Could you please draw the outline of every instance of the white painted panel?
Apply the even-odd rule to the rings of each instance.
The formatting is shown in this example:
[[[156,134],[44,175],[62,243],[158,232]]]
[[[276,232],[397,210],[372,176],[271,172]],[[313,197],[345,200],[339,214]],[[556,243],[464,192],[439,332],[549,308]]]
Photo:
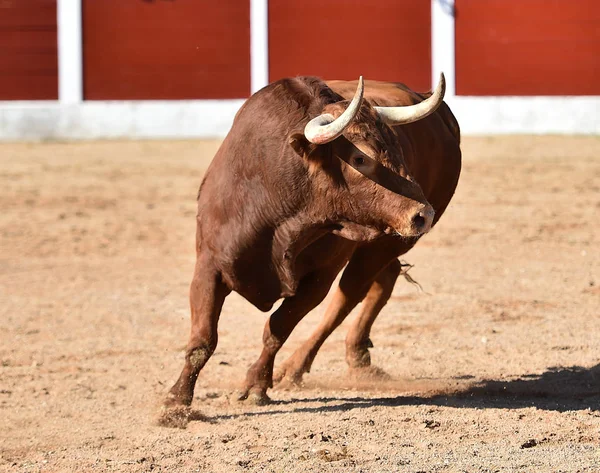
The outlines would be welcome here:
[[[446,81],[446,97],[450,97],[455,95],[455,29],[454,0],[431,0],[432,27],[431,31],[432,37],[432,87],[436,86],[440,72],[444,72]]]
[[[59,99],[63,104],[68,104],[81,102],[83,98],[82,46],[82,30],[81,7],[81,0],[57,0],[58,55]]]
[[[176,139],[193,138],[220,138],[225,136],[230,129],[234,116],[245,100],[201,100],[195,101],[97,101],[66,105],[59,102],[0,102],[0,140],[6,141],[55,139],[68,140],[124,138],[139,139],[168,138]],[[485,97],[455,96],[446,99],[457,118],[463,134],[600,134],[600,97]]]
[[[165,138],[181,139],[188,138],[217,138],[224,137],[230,128],[236,113],[244,101],[240,100],[203,100],[201,101],[97,101],[66,105],[55,102],[0,102],[0,140],[8,141],[25,140],[62,139],[70,140],[123,138],[140,139]]]
[[[502,97],[457,96],[448,98],[447,102],[455,115],[463,133],[480,135],[499,134],[600,134],[600,96],[575,96]]]
[[[268,0],[250,0],[251,44],[251,93],[255,92],[267,85],[269,81],[268,33]]]

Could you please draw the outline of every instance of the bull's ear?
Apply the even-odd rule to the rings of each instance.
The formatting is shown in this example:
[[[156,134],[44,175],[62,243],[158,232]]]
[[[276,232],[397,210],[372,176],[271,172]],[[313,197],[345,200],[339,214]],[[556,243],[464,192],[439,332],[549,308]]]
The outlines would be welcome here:
[[[303,133],[293,133],[289,139],[289,143],[291,146],[299,156],[304,157],[309,156],[313,150],[314,146],[306,138]]]

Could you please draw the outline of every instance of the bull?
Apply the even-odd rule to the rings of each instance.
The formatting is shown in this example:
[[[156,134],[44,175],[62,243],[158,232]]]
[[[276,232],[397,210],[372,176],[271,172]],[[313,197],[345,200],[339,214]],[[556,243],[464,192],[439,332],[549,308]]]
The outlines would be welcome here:
[[[204,176],[197,199],[196,262],[190,289],[191,329],[183,370],[167,396],[166,406],[190,406],[198,374],[216,349],[218,318],[226,297],[234,290],[260,310],[269,311],[280,298],[284,301],[271,315],[264,328],[262,354],[248,370],[241,398],[257,403],[268,402],[267,390],[273,386],[275,356],[300,320],[324,299],[338,274],[344,269],[337,289],[323,319],[310,338],[282,365],[275,379],[298,382],[309,369],[322,343],[360,301],[366,302],[346,338],[346,359],[351,369],[370,370],[370,329],[390,295],[401,269],[398,257],[408,251],[440,218],[456,189],[461,167],[460,132],[455,118],[443,100],[445,85],[443,74],[434,92],[420,95],[400,84],[367,81],[366,86],[361,78],[356,82],[332,81],[328,83],[313,77],[288,78],[274,82],[251,96],[239,110],[232,126]]]

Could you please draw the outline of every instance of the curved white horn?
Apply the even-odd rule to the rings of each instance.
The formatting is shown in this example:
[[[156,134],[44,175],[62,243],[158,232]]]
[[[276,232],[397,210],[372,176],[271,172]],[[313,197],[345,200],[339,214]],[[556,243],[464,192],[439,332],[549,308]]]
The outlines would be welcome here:
[[[443,101],[445,90],[445,78],[442,72],[437,86],[432,95],[418,104],[409,106],[389,107],[374,107],[380,116],[388,125],[392,126],[406,124],[414,122],[426,117],[435,111]]]
[[[330,114],[323,114],[311,120],[305,127],[304,133],[307,140],[315,144],[324,144],[332,141],[341,135],[357,114],[360,108],[363,99],[364,87],[362,75],[358,81],[358,86],[355,94],[351,102],[345,111],[336,119]]]

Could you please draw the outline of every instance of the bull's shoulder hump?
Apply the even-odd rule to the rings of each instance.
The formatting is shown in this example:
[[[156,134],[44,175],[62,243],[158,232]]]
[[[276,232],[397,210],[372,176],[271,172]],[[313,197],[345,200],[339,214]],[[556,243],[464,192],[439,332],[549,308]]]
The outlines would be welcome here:
[[[404,84],[400,83],[372,80],[365,80],[365,96],[373,105],[380,106],[404,106],[413,105],[423,100],[422,95],[414,92]],[[351,99],[356,91],[357,81],[353,81],[332,80],[326,82],[329,87],[337,93],[346,99]]]

